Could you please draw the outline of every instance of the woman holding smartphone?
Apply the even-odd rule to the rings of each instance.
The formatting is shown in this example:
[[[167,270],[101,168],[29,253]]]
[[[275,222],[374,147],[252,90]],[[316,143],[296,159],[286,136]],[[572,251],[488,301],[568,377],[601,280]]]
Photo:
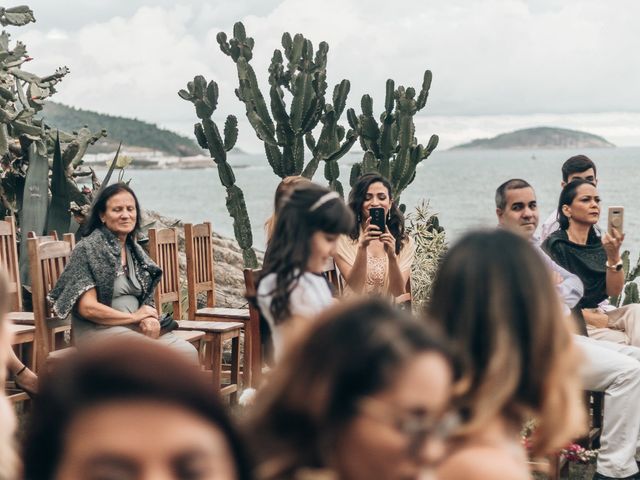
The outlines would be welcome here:
[[[622,293],[625,276],[622,266],[621,247],[624,237],[618,228],[611,229],[599,237],[594,227],[598,223],[600,216],[600,198],[594,184],[585,180],[575,180],[564,187],[560,196],[558,208],[558,220],[560,228],[546,239],[542,246],[555,262],[580,278],[584,285],[584,295],[578,304],[586,324],[588,335],[598,340],[605,340],[623,344],[629,344],[640,347],[640,305],[635,304],[626,305],[620,308],[614,308],[605,301],[611,296],[616,296]]]
[[[413,241],[405,231],[404,216],[395,203],[391,193],[391,185],[387,179],[376,173],[369,173],[358,178],[350,192],[348,204],[356,217],[356,225],[350,234],[341,236],[338,242],[335,260],[338,267],[347,284],[345,293],[362,293],[372,295],[382,294],[397,297],[405,293],[413,261],[415,249]]]

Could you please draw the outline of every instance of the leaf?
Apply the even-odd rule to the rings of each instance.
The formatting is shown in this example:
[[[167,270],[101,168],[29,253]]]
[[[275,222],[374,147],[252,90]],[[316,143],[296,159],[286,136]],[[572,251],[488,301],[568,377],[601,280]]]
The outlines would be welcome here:
[[[102,182],[100,187],[94,195],[91,207],[92,207],[97,199],[108,184],[111,178],[114,169],[117,163],[122,143],[121,141],[120,143],[110,167]]]
[[[64,233],[69,233],[71,216],[69,211],[70,195],[62,157],[59,136],[55,140],[54,149],[51,182],[51,202],[48,209],[47,221],[45,231],[48,233],[54,231],[58,233],[60,239]]]

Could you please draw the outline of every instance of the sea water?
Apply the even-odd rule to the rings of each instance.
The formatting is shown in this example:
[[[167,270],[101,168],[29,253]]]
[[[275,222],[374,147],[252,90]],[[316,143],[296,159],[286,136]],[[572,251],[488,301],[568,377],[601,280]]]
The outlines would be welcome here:
[[[590,157],[598,167],[599,191],[602,201],[601,223],[605,225],[608,205],[623,205],[625,209],[625,225],[626,237],[623,247],[631,250],[633,263],[640,253],[640,180],[637,175],[640,165],[640,147],[622,147],[609,149],[557,150],[463,150],[437,151],[419,165],[415,180],[403,193],[401,199],[409,211],[423,200],[429,201],[432,210],[437,213],[450,241],[454,240],[467,230],[479,227],[490,227],[496,224],[494,197],[496,187],[510,178],[524,178],[536,189],[540,212],[541,222],[556,208],[560,189],[562,163],[572,155],[583,153]],[[225,206],[225,192],[212,161],[212,167],[203,169],[127,170],[124,175],[138,195],[143,209],[152,209],[166,216],[178,218],[188,222],[211,221],[215,230],[226,236],[233,236],[232,221]],[[243,190],[252,224],[255,246],[260,249],[264,248],[263,222],[272,213],[274,192],[279,180],[272,171],[264,155],[248,154],[230,154],[229,162],[235,172],[236,182]],[[352,153],[340,159],[341,179],[347,193],[349,189],[348,179],[351,165],[361,159],[362,153]],[[313,180],[325,185],[321,164]],[[104,176],[104,169],[97,173]]]

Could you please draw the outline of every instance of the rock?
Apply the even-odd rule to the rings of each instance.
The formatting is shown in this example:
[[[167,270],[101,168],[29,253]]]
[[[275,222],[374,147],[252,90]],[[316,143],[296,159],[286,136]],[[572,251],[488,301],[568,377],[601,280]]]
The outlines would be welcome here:
[[[242,251],[234,239],[227,238],[213,232],[212,238],[213,248],[214,270],[216,290],[216,306],[220,307],[239,308],[247,308],[247,301],[245,297],[245,284],[244,284]],[[145,230],[149,227],[157,228],[178,227],[180,253],[179,254],[180,270],[186,299],[186,262],[183,221],[162,216],[156,212],[148,210],[143,213],[142,224]],[[263,252],[257,251],[258,260],[262,264]],[[198,301],[204,306],[204,297]]]

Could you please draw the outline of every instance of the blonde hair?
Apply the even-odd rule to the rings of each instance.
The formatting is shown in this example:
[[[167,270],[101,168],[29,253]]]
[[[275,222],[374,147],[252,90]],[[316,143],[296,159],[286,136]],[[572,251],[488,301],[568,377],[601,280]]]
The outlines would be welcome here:
[[[524,239],[504,230],[468,234],[451,249],[445,258],[433,286],[432,301],[428,309],[429,320],[438,324],[449,336],[463,363],[463,380],[459,385],[457,402],[465,417],[464,436],[472,437],[497,417],[501,417],[518,428],[532,415],[538,423],[532,446],[534,454],[550,452],[562,447],[582,433],[587,422],[578,372],[580,358],[572,338],[569,320],[564,315],[550,274],[539,255]]]
[[[5,480],[10,480],[18,478],[17,474],[19,463],[14,443],[15,441],[14,434],[16,426],[16,421],[13,408],[9,401],[4,394],[4,385],[7,368],[6,361],[8,352],[4,350],[11,348],[9,333],[7,327],[9,322],[6,314],[9,309],[9,297],[8,280],[7,275],[4,269],[0,269],[0,389],[0,425],[3,425],[0,429],[0,479]]]
[[[264,226],[266,243],[268,244],[272,236],[276,221],[276,216],[282,205],[284,198],[299,185],[311,182],[308,178],[298,175],[294,176],[290,176],[283,178],[276,189],[274,201],[274,210],[272,214],[265,222]]]

